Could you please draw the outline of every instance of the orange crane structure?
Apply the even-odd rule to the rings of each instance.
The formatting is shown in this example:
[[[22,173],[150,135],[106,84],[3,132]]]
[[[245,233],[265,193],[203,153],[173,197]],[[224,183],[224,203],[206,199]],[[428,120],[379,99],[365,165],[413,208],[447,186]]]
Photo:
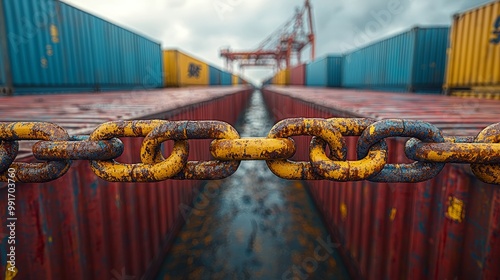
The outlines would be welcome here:
[[[277,70],[290,67],[294,56],[297,58],[297,63],[301,64],[301,55],[304,48],[310,45],[311,49],[311,59],[314,60],[315,56],[315,37],[313,21],[312,8],[309,0],[305,0],[305,4],[302,8],[298,8],[295,14],[292,18],[261,42],[255,50],[247,51],[231,51],[229,48],[220,50],[220,56],[226,59],[226,68],[232,71],[234,61],[238,62],[241,70],[246,67],[263,66],[270,67],[276,67]]]

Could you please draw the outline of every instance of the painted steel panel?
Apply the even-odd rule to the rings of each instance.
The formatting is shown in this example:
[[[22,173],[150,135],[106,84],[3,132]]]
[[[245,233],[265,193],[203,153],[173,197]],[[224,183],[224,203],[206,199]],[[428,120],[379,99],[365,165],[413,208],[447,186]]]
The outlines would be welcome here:
[[[300,64],[290,69],[290,85],[300,86],[304,86],[305,84],[306,70],[306,65],[304,64]]]
[[[464,91],[468,91],[475,94],[488,93],[492,93],[500,95],[500,66],[498,62],[500,59],[500,1],[494,1],[487,4],[454,16],[450,37],[450,47],[448,51],[448,58],[446,82],[445,87],[449,93]]]
[[[289,85],[290,79],[290,70],[288,69],[283,69],[285,70],[280,70],[280,71],[276,73],[273,79],[272,83],[276,85]]]
[[[343,67],[342,86],[348,88],[356,88],[373,89],[387,91],[403,91],[429,93],[440,93],[444,79],[445,61],[449,29],[445,27],[435,27],[423,28],[417,27],[408,31],[359,49],[345,55],[343,61]]]
[[[16,225],[16,265],[19,269],[16,279],[113,279],[121,275],[128,278],[141,279],[153,279],[170,245],[183,224],[186,213],[201,185],[201,181],[178,181],[172,180],[156,183],[109,183],[97,178],[91,170],[88,161],[74,161],[69,171],[61,179],[43,184],[24,184],[16,189],[16,216],[19,221]],[[29,96],[0,97],[0,121],[47,121],[56,123],[67,129],[70,135],[88,134],[102,123],[113,120],[148,119],[193,120],[217,119],[234,124],[246,105],[252,91],[249,87],[219,88],[169,89],[147,91],[73,95],[75,94],[39,96],[37,103]],[[138,138],[122,138],[125,148],[124,153],[117,160],[121,162],[140,162],[139,151],[143,140]],[[208,146],[209,141],[190,141],[189,160],[207,160],[211,158]],[[2,280],[5,274],[7,249],[13,244],[8,244],[7,227],[0,229],[0,273]],[[7,188],[0,182],[0,218],[7,221]],[[30,150],[22,148],[19,160],[35,162]],[[171,140],[165,143],[165,155],[172,147]]]
[[[341,87],[343,62],[341,56],[328,56],[318,60],[307,64],[306,69],[306,86],[325,87]]]
[[[49,0],[29,0],[25,1],[3,0],[3,4],[7,33],[7,37],[13,86],[16,94],[45,93],[67,91],[97,91],[117,89],[145,89],[161,87],[161,51],[159,43],[132,32],[59,1]]]
[[[164,50],[163,53],[164,77],[164,85],[168,87],[202,86],[209,85],[209,68],[207,64],[178,50]]]
[[[216,67],[210,66],[209,67],[209,85],[221,85],[221,70],[217,69]]]
[[[8,47],[7,38],[7,33],[5,17],[1,16],[0,19],[0,79],[0,96],[5,95],[12,95],[12,81],[10,73],[11,73],[10,68],[10,63]],[[0,15],[4,14],[3,3],[0,2]]]
[[[232,85],[232,77],[231,73],[225,72],[227,71],[222,71],[221,76],[221,85],[225,86],[229,86]]]
[[[309,181],[311,194],[326,223],[344,255],[344,262],[350,264],[351,276],[355,279],[494,279],[500,275],[500,222],[500,190],[497,186],[483,183],[471,174],[467,165],[448,164],[438,176],[428,181],[416,184],[356,182]],[[338,117],[368,117],[376,119],[404,118],[428,121],[442,130],[445,135],[475,136],[485,127],[498,121],[500,117],[500,101],[475,99],[473,106],[469,100],[436,95],[400,94],[351,90],[317,89],[312,90],[302,87],[289,87],[285,89],[270,86],[264,89],[265,100],[276,120],[300,116],[325,118]],[[389,149],[389,162],[409,163],[404,153],[405,138],[386,139]],[[299,139],[295,141],[297,149],[294,159],[309,160],[309,139]],[[348,149],[348,159],[356,159],[356,137],[348,137],[346,142]]]
[[[239,83],[239,78],[238,76],[233,74],[232,77],[232,85],[238,85]]]

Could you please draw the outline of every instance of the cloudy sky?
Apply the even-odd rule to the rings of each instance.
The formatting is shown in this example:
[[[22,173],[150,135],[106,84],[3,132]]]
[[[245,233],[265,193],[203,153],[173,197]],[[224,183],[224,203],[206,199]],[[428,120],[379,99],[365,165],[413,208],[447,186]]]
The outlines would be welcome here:
[[[223,60],[218,56],[220,48],[229,46],[234,50],[254,48],[278,27],[292,17],[297,6],[303,6],[304,0],[140,0],[63,0],[68,3],[118,24],[144,34],[161,42],[164,48],[178,48],[194,55],[214,65],[223,67]],[[323,56],[329,53],[341,53],[366,44],[371,41],[403,31],[415,26],[450,25],[453,14],[492,0],[311,0],[313,10],[317,41],[317,56]],[[270,69],[247,69],[244,74],[252,80],[259,80],[272,74]],[[309,51],[303,58],[309,59]]]

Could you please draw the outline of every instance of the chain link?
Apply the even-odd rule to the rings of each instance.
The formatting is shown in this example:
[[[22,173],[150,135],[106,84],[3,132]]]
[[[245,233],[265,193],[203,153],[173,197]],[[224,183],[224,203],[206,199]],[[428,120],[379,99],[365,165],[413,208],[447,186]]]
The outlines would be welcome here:
[[[148,120],[107,122],[99,126],[88,136],[71,136],[62,128],[52,123],[26,122],[0,123],[0,182],[7,182],[7,169],[13,168],[17,171],[15,180],[19,182],[48,182],[63,176],[69,168],[72,160],[89,160],[92,171],[100,178],[114,182],[152,182],[170,179],[221,179],[230,176],[237,170],[241,160],[265,160],[271,171],[281,178],[297,180],[323,180],[344,181],[367,180],[378,182],[418,182],[430,179],[437,175],[447,163],[471,164],[472,172],[485,183],[500,184],[500,123],[489,126],[475,137],[444,137],[438,128],[426,122],[396,119],[377,121],[371,119],[345,118],[324,119],[314,118],[295,118],[283,120],[276,124],[265,138],[241,138],[236,130],[229,124],[217,121],[180,121]],[[143,137],[140,163],[126,164],[115,161],[125,149],[120,137]],[[402,163],[388,164],[388,148],[385,139],[401,137],[409,138],[405,145],[405,154],[413,163]],[[210,152],[214,160],[206,161],[188,161],[189,151],[188,140],[211,139]],[[296,162],[289,159],[297,152],[292,136],[313,136],[309,149],[309,161]],[[34,158],[44,162],[28,163],[15,161],[19,151],[19,143],[26,140],[37,141],[32,147]],[[346,161],[347,149],[345,140],[346,136],[357,136],[357,160]],[[171,154],[166,159],[162,153],[162,144],[169,140],[174,142]]]

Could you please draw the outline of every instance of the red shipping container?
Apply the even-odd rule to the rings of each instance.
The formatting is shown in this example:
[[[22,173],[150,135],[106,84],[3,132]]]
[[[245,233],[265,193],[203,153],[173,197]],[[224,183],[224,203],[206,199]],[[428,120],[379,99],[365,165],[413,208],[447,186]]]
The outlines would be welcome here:
[[[305,84],[306,70],[306,66],[305,64],[301,64],[290,69],[290,85],[300,86],[304,86]]]
[[[340,249],[353,279],[497,279],[500,275],[500,206],[500,187],[483,183],[470,173],[469,165],[448,164],[438,176],[428,181],[414,184],[402,183],[373,183],[368,181],[354,182],[308,181],[310,192],[336,242],[342,245]],[[487,126],[500,121],[500,101],[474,99],[470,100],[443,96],[406,94],[330,89],[311,89],[300,87],[289,87],[285,89],[270,86],[264,89],[265,100],[276,120],[295,117],[367,117],[376,119],[401,118],[427,121],[439,127],[445,136],[474,136]],[[404,155],[405,138],[387,139],[389,150],[389,161],[403,163],[410,161]],[[294,158],[304,160],[309,158],[309,142],[296,140],[297,150]],[[347,140],[349,153],[356,149],[357,138]]]
[[[16,265],[19,269],[15,279],[113,279],[121,277],[137,279],[150,278],[155,275],[170,245],[183,224],[182,207],[189,207],[202,181],[181,181],[171,180],[155,183],[110,183],[97,178],[86,161],[74,161],[69,171],[62,177],[54,181],[42,184],[17,184],[16,189]],[[216,119],[234,124],[246,105],[252,91],[249,86],[176,89],[96,94],[60,95],[47,95],[36,97],[36,103],[32,96],[0,98],[0,121],[10,122],[19,121],[40,121],[56,123],[66,129],[70,135],[88,135],[95,127],[107,121],[141,119],[196,120]],[[141,138],[122,138],[125,149],[117,161],[127,163],[140,162]],[[211,155],[206,141],[190,141],[190,160],[209,160]],[[7,221],[7,188],[0,182],[0,220]],[[9,248],[7,226],[2,226],[0,230],[0,248],[3,253]],[[32,162],[36,161],[23,140],[18,160]],[[6,260],[0,262],[0,280],[6,275]],[[167,141],[165,145],[166,154],[173,141]]]

